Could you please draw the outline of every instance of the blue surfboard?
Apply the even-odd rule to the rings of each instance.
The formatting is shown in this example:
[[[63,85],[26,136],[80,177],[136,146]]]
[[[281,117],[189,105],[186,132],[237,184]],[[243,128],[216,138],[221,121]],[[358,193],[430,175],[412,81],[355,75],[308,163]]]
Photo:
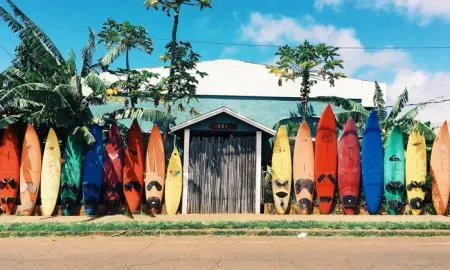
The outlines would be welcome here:
[[[83,165],[82,192],[86,215],[95,215],[97,211],[99,203],[101,189],[101,185],[103,180],[103,157],[104,151],[103,147],[102,132],[101,128],[96,124],[94,124],[91,129],[91,132],[95,139],[96,143],[90,146],[90,150],[85,154]]]
[[[383,150],[381,132],[378,117],[376,111],[371,111],[371,112],[367,121],[363,136],[362,151],[362,178],[363,190],[367,207],[369,214],[373,215],[377,214],[381,206],[383,195]]]

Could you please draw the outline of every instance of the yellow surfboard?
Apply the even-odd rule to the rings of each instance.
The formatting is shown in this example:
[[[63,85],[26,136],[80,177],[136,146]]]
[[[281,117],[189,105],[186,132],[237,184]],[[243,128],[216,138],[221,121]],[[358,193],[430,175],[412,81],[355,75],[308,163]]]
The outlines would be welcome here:
[[[408,201],[412,211],[413,215],[420,215],[422,208],[422,204],[425,197],[424,188],[423,190],[426,180],[426,172],[427,166],[426,151],[425,138],[417,132],[412,131],[409,137],[406,154],[406,179],[407,195]]]
[[[289,203],[291,191],[292,168],[292,164],[290,147],[289,142],[288,135],[284,126],[281,126],[279,129],[274,143],[272,159],[272,185],[274,201],[275,206],[279,214],[285,214],[287,210]]]
[[[61,171],[61,154],[57,136],[54,130],[50,128],[45,146],[42,163],[41,180],[41,199],[42,205],[41,207],[43,216],[51,216],[54,210],[57,200],[59,191]]]
[[[182,174],[182,166],[180,157],[177,148],[175,147],[171,155],[169,162],[166,176],[165,189],[165,202],[167,214],[172,215],[176,214],[180,203],[182,191],[182,183],[183,179]]]

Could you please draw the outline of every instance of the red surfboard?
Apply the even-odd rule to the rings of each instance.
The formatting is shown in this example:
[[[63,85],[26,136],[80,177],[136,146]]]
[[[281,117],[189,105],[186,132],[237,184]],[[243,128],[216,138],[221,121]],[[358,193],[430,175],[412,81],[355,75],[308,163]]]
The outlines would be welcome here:
[[[116,123],[113,123],[110,130],[108,134],[108,142],[106,143],[104,157],[103,170],[104,168],[103,179],[103,193],[105,205],[107,206],[108,210],[112,210],[117,208],[123,200],[123,186],[122,182],[123,174],[123,144],[119,129]]]
[[[321,214],[329,214],[332,208],[336,184],[337,184],[336,176],[337,172],[337,142],[335,116],[329,103],[324,110],[318,125],[315,144],[315,159],[314,166],[315,183],[319,208]]]
[[[139,207],[143,191],[144,177],[144,151],[143,136],[138,123],[136,119],[135,119],[132,124],[128,134],[128,144],[125,150],[124,165],[123,185],[125,198],[128,209],[131,213],[135,212]]]
[[[345,125],[342,136],[339,143],[338,160],[338,182],[342,207],[346,215],[352,215],[357,207],[360,187],[361,165],[360,146],[356,126],[352,118],[350,117]]]
[[[13,128],[9,124],[3,134],[0,144],[0,197],[2,210],[6,215],[10,215],[13,210],[18,190],[20,174],[20,152],[18,139]]]

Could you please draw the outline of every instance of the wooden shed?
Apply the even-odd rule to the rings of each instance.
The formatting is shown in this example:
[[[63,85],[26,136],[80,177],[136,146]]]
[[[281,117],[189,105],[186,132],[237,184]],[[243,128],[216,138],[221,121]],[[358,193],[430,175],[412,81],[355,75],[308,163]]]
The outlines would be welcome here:
[[[275,131],[261,124],[235,112],[226,107],[222,107],[171,128],[172,133],[180,137],[183,145],[183,177],[182,214],[189,214],[200,213],[210,214],[226,213],[230,214],[239,213],[261,213],[261,168],[262,142],[269,139],[275,135]]]

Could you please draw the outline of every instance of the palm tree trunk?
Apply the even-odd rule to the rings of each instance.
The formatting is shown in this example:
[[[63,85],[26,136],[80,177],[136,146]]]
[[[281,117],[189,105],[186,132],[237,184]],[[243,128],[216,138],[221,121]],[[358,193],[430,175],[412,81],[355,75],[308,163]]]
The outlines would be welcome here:
[[[181,4],[178,4],[178,5],[175,10],[174,15],[174,19],[172,31],[171,50],[171,58],[170,77],[173,77],[175,72],[176,55],[177,41],[177,32],[179,21],[180,10]],[[169,124],[170,123],[166,122],[164,128],[164,133],[163,137],[165,142],[167,141],[168,134]],[[168,93],[169,99],[173,90],[172,86],[170,83],[168,86]],[[171,106],[170,104],[166,104],[166,111],[167,113],[171,113]]]
[[[306,122],[307,120],[307,110],[308,102],[307,98],[304,98],[302,101],[302,122]]]

